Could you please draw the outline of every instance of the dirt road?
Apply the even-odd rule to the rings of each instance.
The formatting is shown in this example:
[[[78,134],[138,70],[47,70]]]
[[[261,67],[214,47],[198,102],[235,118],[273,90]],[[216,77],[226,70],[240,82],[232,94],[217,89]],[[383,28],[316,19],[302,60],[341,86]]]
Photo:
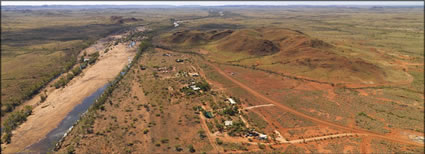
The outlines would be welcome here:
[[[215,151],[213,152],[218,152],[216,153],[220,152],[218,146],[217,147],[216,142],[214,138],[212,137],[213,135],[209,130],[205,120],[205,118],[201,113],[200,118],[202,122],[201,125],[202,129],[203,128],[207,135],[207,137],[211,145],[214,149]]]
[[[263,104],[265,105],[260,105],[252,106],[244,108],[245,109],[247,110],[252,109],[262,107],[274,106],[274,104]]]
[[[12,140],[11,144],[7,145],[3,152],[6,153],[11,153],[18,152],[44,138],[48,133],[59,125],[59,124],[74,107],[82,102],[85,98],[110,81],[114,79],[127,64],[129,57],[134,57],[137,48],[128,48],[123,44],[119,44],[107,53],[101,55],[95,64],[85,69],[82,74],[81,74],[70,81],[65,88],[60,89],[56,89],[50,92],[46,100],[43,104],[38,106],[33,109],[33,114],[29,116],[26,122],[24,123],[13,132]]]
[[[345,133],[341,134],[337,134],[324,136],[309,138],[293,140],[288,141],[286,140],[278,140],[278,138],[275,139],[281,143],[286,144],[292,144],[308,142],[316,141],[320,140],[336,138],[341,137],[348,137],[353,136],[360,135],[362,134],[348,133]]]
[[[326,121],[310,116],[290,108],[276,101],[272,100],[265,96],[259,93],[242,83],[231,77],[225,72],[213,64],[209,63],[211,62],[205,62],[223,76],[232,82],[258,98],[262,99],[269,103],[275,104],[278,107],[286,111],[298,116],[305,118],[322,125],[331,126],[337,128],[355,133],[360,133],[365,134],[369,136],[383,139],[387,140],[401,143],[414,145],[419,146],[424,146],[424,144],[415,143],[415,142],[409,140],[405,140],[384,135],[364,130],[343,126]]]

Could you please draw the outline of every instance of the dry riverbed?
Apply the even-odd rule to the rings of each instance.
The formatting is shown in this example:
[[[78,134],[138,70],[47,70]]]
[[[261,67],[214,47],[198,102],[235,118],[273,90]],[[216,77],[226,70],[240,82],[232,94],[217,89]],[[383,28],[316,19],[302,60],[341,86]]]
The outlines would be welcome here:
[[[22,151],[27,147],[43,139],[48,133],[59,125],[59,124],[74,107],[81,103],[86,97],[90,95],[110,81],[112,81],[128,63],[128,58],[133,58],[136,53],[137,42],[136,47],[130,48],[128,47],[127,43],[120,43],[106,53],[103,53],[104,49],[100,49],[100,57],[94,65],[90,66],[83,71],[83,73],[71,80],[66,87],[60,89],[56,89],[48,87],[48,96],[45,102],[40,105],[36,105],[31,116],[28,117],[27,121],[20,126],[14,131],[11,144],[4,146],[2,144],[2,151],[6,153],[10,153]],[[34,98],[25,104],[35,104],[39,98]],[[99,43],[105,43],[100,41],[92,46],[99,49]]]

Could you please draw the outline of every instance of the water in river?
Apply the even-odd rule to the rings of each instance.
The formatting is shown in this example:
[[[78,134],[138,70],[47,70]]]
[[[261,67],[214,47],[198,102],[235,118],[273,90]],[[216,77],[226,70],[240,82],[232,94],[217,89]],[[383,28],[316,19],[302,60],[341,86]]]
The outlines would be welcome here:
[[[78,120],[79,120],[81,115],[88,110],[88,109],[103,92],[107,87],[110,84],[106,84],[95,92],[89,96],[84,99],[82,103],[74,107],[74,108],[61,122],[58,126],[58,127],[49,132],[45,138],[34,144],[26,148],[26,151],[34,151],[43,153],[47,153],[47,152],[52,150],[55,146],[55,145],[73,125]]]

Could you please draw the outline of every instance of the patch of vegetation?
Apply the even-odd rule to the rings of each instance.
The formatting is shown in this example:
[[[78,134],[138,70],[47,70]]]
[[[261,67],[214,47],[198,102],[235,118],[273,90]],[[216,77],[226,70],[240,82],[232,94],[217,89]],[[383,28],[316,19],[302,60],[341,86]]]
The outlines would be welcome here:
[[[253,112],[248,112],[248,114],[243,114],[243,115],[249,122],[251,124],[256,127],[260,130],[262,130],[267,127],[268,123],[261,117],[257,114]]]
[[[365,113],[364,112],[360,112],[356,117],[356,119],[355,121],[357,126],[361,127],[362,128],[370,130],[375,131],[382,133],[389,133],[390,131],[382,127],[386,126],[384,124],[384,123],[376,119],[371,117]]]
[[[21,124],[26,121],[27,117],[32,114],[32,107],[30,106],[25,106],[24,109],[10,113],[10,115],[5,119],[4,120],[2,126],[3,126],[1,132],[2,136],[1,139],[2,143],[6,143],[6,144],[10,143],[12,134],[12,131],[18,127]]]
[[[193,145],[191,144],[189,145],[188,146],[189,152],[193,153],[196,152],[196,151]]]
[[[239,143],[226,142],[225,141],[222,145],[225,150],[236,150],[234,151],[239,150],[248,151],[248,148],[245,146]]]
[[[216,142],[218,145],[222,145],[223,143],[223,141],[218,138],[216,138]]]
[[[247,132],[247,128],[246,128],[244,123],[241,121],[235,121],[234,123],[233,121],[232,127],[231,125],[228,129],[228,132],[229,136],[241,136]]]

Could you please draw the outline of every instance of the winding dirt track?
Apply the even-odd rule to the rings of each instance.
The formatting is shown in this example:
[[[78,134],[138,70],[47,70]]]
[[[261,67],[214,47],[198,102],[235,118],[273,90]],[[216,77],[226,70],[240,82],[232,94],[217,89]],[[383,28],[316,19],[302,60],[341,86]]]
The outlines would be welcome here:
[[[258,98],[265,100],[267,102],[274,104],[284,110],[291,113],[296,115],[310,120],[319,124],[330,126],[355,133],[360,133],[364,134],[368,136],[374,137],[391,141],[401,143],[413,145],[418,146],[424,146],[424,144],[417,143],[409,140],[406,140],[399,138],[396,139],[391,137],[376,133],[370,131],[362,130],[354,128],[343,126],[330,122],[318,119],[300,112],[290,108],[276,101],[270,99],[259,93],[242,83],[236,80],[231,77],[218,67],[214,65],[207,61],[206,62],[207,64],[213,68],[219,73],[226,78],[232,82]]]
[[[212,147],[214,148],[215,152],[219,153],[220,152],[218,146],[216,144],[215,139],[213,139],[213,138],[210,131],[209,130],[205,120],[205,117],[201,115],[200,116],[202,122],[201,126],[205,131],[207,135],[207,137]]]

